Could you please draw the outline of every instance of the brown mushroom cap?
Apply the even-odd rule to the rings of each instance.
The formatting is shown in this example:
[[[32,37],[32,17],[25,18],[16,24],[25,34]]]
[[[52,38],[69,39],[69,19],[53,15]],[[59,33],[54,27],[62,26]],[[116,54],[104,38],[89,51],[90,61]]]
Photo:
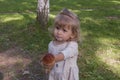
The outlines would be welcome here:
[[[48,65],[53,64],[51,63],[55,62],[55,58],[53,54],[49,53],[47,53],[42,59],[43,64]]]

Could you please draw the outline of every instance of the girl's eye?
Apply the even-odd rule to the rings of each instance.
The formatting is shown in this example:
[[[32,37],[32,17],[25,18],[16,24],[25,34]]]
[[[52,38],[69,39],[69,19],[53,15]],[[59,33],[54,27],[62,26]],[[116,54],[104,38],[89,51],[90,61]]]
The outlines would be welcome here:
[[[59,30],[61,28],[57,26],[56,25],[56,29]]]
[[[67,30],[65,29],[62,30],[65,32],[67,32]]]

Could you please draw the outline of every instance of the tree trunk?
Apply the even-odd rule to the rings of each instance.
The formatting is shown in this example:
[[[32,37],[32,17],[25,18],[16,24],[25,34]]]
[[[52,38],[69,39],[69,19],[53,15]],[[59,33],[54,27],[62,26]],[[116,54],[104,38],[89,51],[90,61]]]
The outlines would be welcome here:
[[[49,10],[49,0],[38,0],[37,13],[37,20],[40,24],[41,26],[45,27],[46,26],[48,22],[48,20],[49,16],[48,18]]]

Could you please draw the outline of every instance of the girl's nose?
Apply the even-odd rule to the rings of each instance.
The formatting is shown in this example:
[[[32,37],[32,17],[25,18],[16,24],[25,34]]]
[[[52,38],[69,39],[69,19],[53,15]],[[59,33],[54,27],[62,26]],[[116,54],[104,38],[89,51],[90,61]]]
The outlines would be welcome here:
[[[58,30],[58,34],[61,34],[62,30]]]

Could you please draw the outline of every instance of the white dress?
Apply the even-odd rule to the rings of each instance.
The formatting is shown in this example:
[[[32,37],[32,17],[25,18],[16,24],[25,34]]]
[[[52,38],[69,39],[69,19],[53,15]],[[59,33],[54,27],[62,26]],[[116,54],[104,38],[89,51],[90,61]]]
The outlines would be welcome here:
[[[63,53],[64,57],[64,60],[62,61],[56,62],[54,66],[50,72],[49,76],[49,80],[79,80],[79,70],[77,64],[78,49],[78,45],[77,42],[73,41],[69,42],[62,43],[64,44],[56,45],[54,44],[52,40],[49,44],[48,49],[49,53],[51,53],[55,55],[55,54],[59,54],[60,52]]]

